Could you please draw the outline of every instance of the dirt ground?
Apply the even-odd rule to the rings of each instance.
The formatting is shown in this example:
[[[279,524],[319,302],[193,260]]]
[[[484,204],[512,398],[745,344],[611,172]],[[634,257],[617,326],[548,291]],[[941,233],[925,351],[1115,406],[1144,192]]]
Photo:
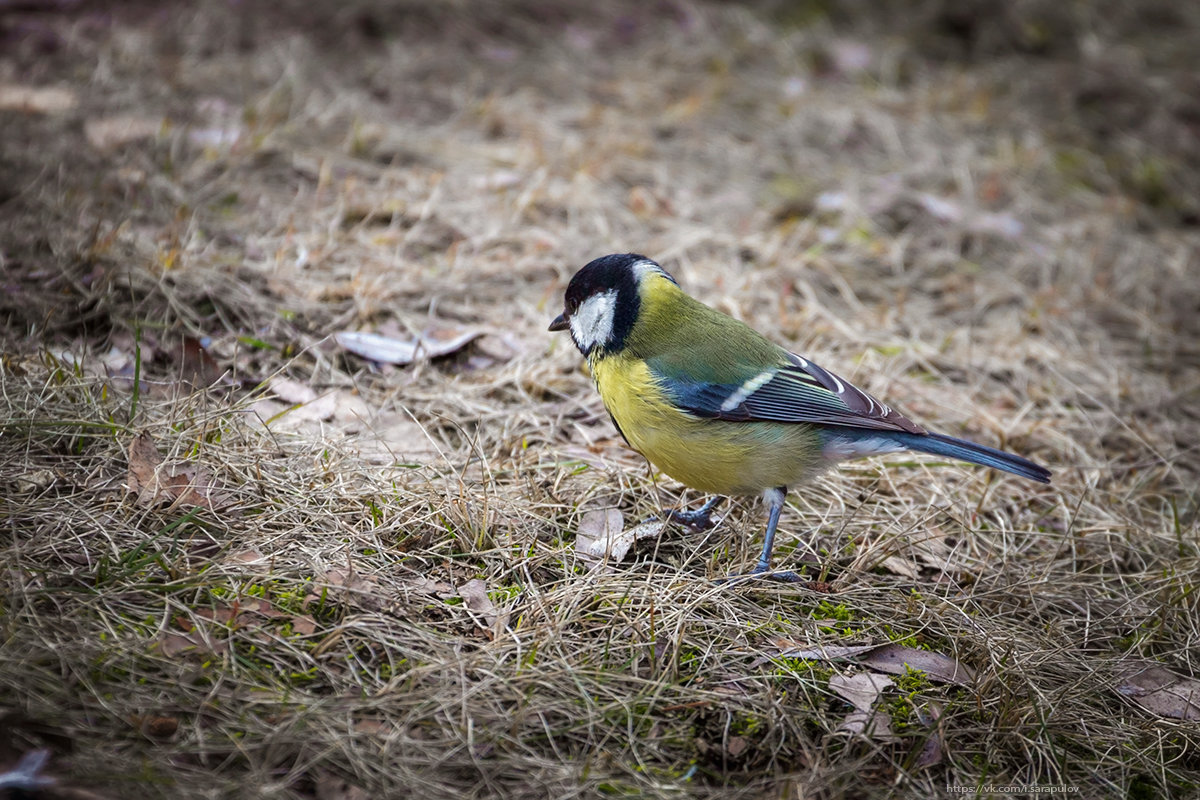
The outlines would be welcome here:
[[[947,796],[960,790],[1149,798],[1200,794],[1200,532],[1200,7],[1173,3],[584,2],[106,3],[81,0],[8,0],[0,10],[0,793],[19,758],[48,757],[10,796],[47,798],[772,797]],[[571,273],[594,256],[637,250],[663,263],[691,293],[882,397],[928,428],[1016,451],[1053,469],[1052,486],[914,456],[856,462],[790,494],[775,560],[809,578],[798,585],[714,583],[753,564],[765,519],[758,500],[737,501],[710,532],[668,529],[597,565],[576,544],[702,497],[653,472],[616,435],[570,341],[547,330]],[[352,337],[378,333],[411,363],[385,364]]]

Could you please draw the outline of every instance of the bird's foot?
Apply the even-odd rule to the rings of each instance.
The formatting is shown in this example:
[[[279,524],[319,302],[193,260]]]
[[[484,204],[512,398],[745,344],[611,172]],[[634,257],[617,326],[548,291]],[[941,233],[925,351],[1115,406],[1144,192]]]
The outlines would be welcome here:
[[[789,583],[795,583],[804,582],[806,579],[796,572],[784,570],[772,570],[769,565],[761,562],[750,572],[742,574],[733,575],[718,579],[714,582],[721,584],[739,584],[750,580],[761,579]]]
[[[668,510],[664,514],[666,521],[680,524],[697,531],[709,530],[715,526],[711,513],[702,509],[690,511]]]
[[[666,521],[680,524],[697,531],[702,531],[710,529],[717,523],[712,519],[712,512],[722,502],[723,498],[717,497],[708,501],[700,508],[692,511],[666,510],[663,515]],[[647,518],[647,522],[659,519],[659,516]]]

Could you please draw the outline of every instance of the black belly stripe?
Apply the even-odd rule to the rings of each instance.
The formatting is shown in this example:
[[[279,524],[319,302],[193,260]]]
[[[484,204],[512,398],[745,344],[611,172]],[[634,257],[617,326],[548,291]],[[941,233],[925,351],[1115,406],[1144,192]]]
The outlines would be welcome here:
[[[622,439],[632,448],[636,450],[629,441],[623,432],[620,426],[611,412],[608,412],[611,420],[618,433],[620,434]]]

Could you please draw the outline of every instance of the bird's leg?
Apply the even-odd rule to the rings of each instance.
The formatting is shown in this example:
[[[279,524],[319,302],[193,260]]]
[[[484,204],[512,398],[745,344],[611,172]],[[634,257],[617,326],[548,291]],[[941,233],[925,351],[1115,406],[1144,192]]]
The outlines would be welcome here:
[[[776,531],[785,502],[787,487],[778,487],[765,492],[764,496],[769,504],[769,514],[763,547],[756,565],[750,573],[743,575],[736,575],[726,578],[722,582],[758,577],[787,582],[799,582],[803,580],[797,573],[789,571],[772,572],[770,565]]]
[[[712,528],[715,524],[711,519],[711,512],[721,504],[725,498],[721,496],[714,496],[700,508],[692,511],[666,510],[664,516],[668,522],[676,522],[696,530],[706,530]]]

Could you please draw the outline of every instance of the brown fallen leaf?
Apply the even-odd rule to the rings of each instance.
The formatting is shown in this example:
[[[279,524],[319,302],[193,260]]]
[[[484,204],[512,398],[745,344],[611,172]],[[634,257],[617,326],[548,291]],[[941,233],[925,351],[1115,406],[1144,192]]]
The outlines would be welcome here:
[[[156,505],[162,503],[209,508],[224,504],[225,500],[214,488],[212,475],[208,470],[198,465],[186,464],[165,465],[161,455],[148,433],[142,433],[131,442],[129,449],[129,461],[127,483],[130,492],[137,494],[137,502],[142,505]]]
[[[373,736],[383,736],[395,730],[395,726],[391,723],[387,721],[374,718],[364,718],[356,720],[353,727],[355,732]]]
[[[179,728],[179,721],[177,717],[150,715],[145,716],[135,715],[129,718],[129,722],[135,727],[139,729],[142,734],[150,738],[162,740],[171,738]]]
[[[260,551],[256,549],[248,549],[231,554],[225,559],[229,563],[247,565],[264,563],[269,559]]]
[[[405,585],[419,593],[437,596],[442,598],[455,596],[455,589],[450,583],[443,581],[437,581],[421,576],[417,576],[405,582]]]
[[[623,529],[623,514],[617,509],[597,509],[586,512],[581,518],[576,534],[575,549],[581,560],[593,569],[606,564],[615,564],[622,560],[636,541],[660,536],[666,525],[663,521],[657,520],[641,523],[627,530]]]
[[[430,359],[445,356],[456,352],[475,339],[484,335],[484,331],[476,329],[442,328],[431,329],[416,337],[401,338],[374,333],[353,331],[343,331],[334,334],[333,338],[338,345],[348,351],[374,362],[399,365],[409,364],[420,358]]]
[[[195,609],[192,613],[194,617],[222,625],[231,627],[243,609],[239,604],[235,604],[231,606],[222,606],[211,608],[203,608]],[[181,617],[175,618],[182,626],[190,624],[187,620]]]
[[[864,672],[851,675],[834,675],[829,682],[829,688],[837,694],[847,700],[854,708],[839,725],[837,730],[865,736],[876,742],[887,743],[898,741],[899,737],[892,731],[890,717],[873,709],[883,691],[895,684],[891,679],[877,674]]]
[[[153,501],[154,489],[157,485],[157,471],[163,459],[149,434],[143,432],[130,443],[128,459],[128,487],[130,491],[139,494],[139,502],[145,503]],[[148,495],[144,499],[143,492]]]
[[[210,387],[221,377],[224,372],[218,363],[212,357],[200,341],[194,337],[188,336],[181,341],[177,355],[179,367],[179,377],[181,381],[197,389]]]
[[[308,403],[316,399],[317,393],[309,386],[298,381],[280,376],[270,378],[268,385],[271,391],[280,399],[291,404],[301,404]]]
[[[900,737],[892,730],[890,717],[881,711],[857,710],[848,713],[836,730],[862,735],[873,741],[881,743],[892,743],[900,741]]]
[[[844,660],[874,649],[878,646],[872,644],[862,645],[816,645],[804,647],[797,647],[791,640],[779,638],[773,641],[780,650],[779,656],[783,657],[810,660],[829,661]]]
[[[896,644],[886,644],[857,657],[858,662],[877,671],[893,674],[904,674],[907,669],[920,670],[932,681],[963,686],[973,684],[976,675],[969,667],[948,656],[932,651],[908,647]]]
[[[1158,716],[1186,720],[1200,720],[1200,681],[1193,678],[1182,676],[1151,662],[1140,662],[1129,666],[1122,671],[1115,689],[1121,695],[1127,697],[1144,709]]]
[[[287,612],[280,610],[269,600],[261,598],[254,598],[244,601],[239,601],[238,607],[242,613],[253,613],[269,619],[289,618],[291,615]]]
[[[17,492],[22,494],[45,490],[55,483],[57,478],[54,472],[48,469],[40,469],[23,473],[16,478],[16,484]]]
[[[623,514],[618,508],[588,510],[582,515],[576,533],[575,548],[581,559],[594,568],[611,558],[619,562],[632,544],[632,539],[622,547],[618,547],[620,553],[614,554],[614,541],[623,534]]]
[[[941,707],[935,703],[930,703],[925,709],[917,708],[918,722],[927,728],[933,728],[932,733],[923,745],[914,765],[915,769],[923,769],[940,763],[943,757],[944,742],[940,723]]]
[[[884,690],[894,685],[893,681],[885,676],[867,672],[861,672],[850,675],[844,675],[840,674],[832,676],[829,681],[829,688],[841,697],[851,703],[854,708],[860,710],[870,710]]]
[[[488,627],[493,626],[499,616],[496,607],[488,595],[485,582],[480,579],[472,579],[457,588],[458,596],[462,598],[466,607],[480,615]]]
[[[892,674],[904,674],[907,669],[920,670],[932,681],[960,685],[968,685],[975,681],[975,674],[969,667],[948,656],[936,652],[894,644],[876,645],[813,645],[797,647],[791,640],[780,638],[772,642],[780,649],[779,656],[783,657],[829,661],[853,660],[876,671]]]
[[[736,758],[746,751],[749,745],[748,740],[743,736],[733,736],[729,738],[726,747],[726,754],[731,758]]]
[[[316,577],[314,581],[316,590],[309,593],[302,604],[306,608],[322,599],[322,587],[326,587],[330,596],[347,604],[367,611],[380,611],[388,607],[390,603],[378,581],[370,576],[362,576],[351,569],[343,568],[334,568]]]
[[[222,639],[211,639],[207,638],[197,631],[190,633],[182,633],[170,631],[159,637],[157,644],[158,651],[163,655],[169,658],[175,658],[188,653],[197,653],[203,655],[221,656],[228,652],[228,643]]]

